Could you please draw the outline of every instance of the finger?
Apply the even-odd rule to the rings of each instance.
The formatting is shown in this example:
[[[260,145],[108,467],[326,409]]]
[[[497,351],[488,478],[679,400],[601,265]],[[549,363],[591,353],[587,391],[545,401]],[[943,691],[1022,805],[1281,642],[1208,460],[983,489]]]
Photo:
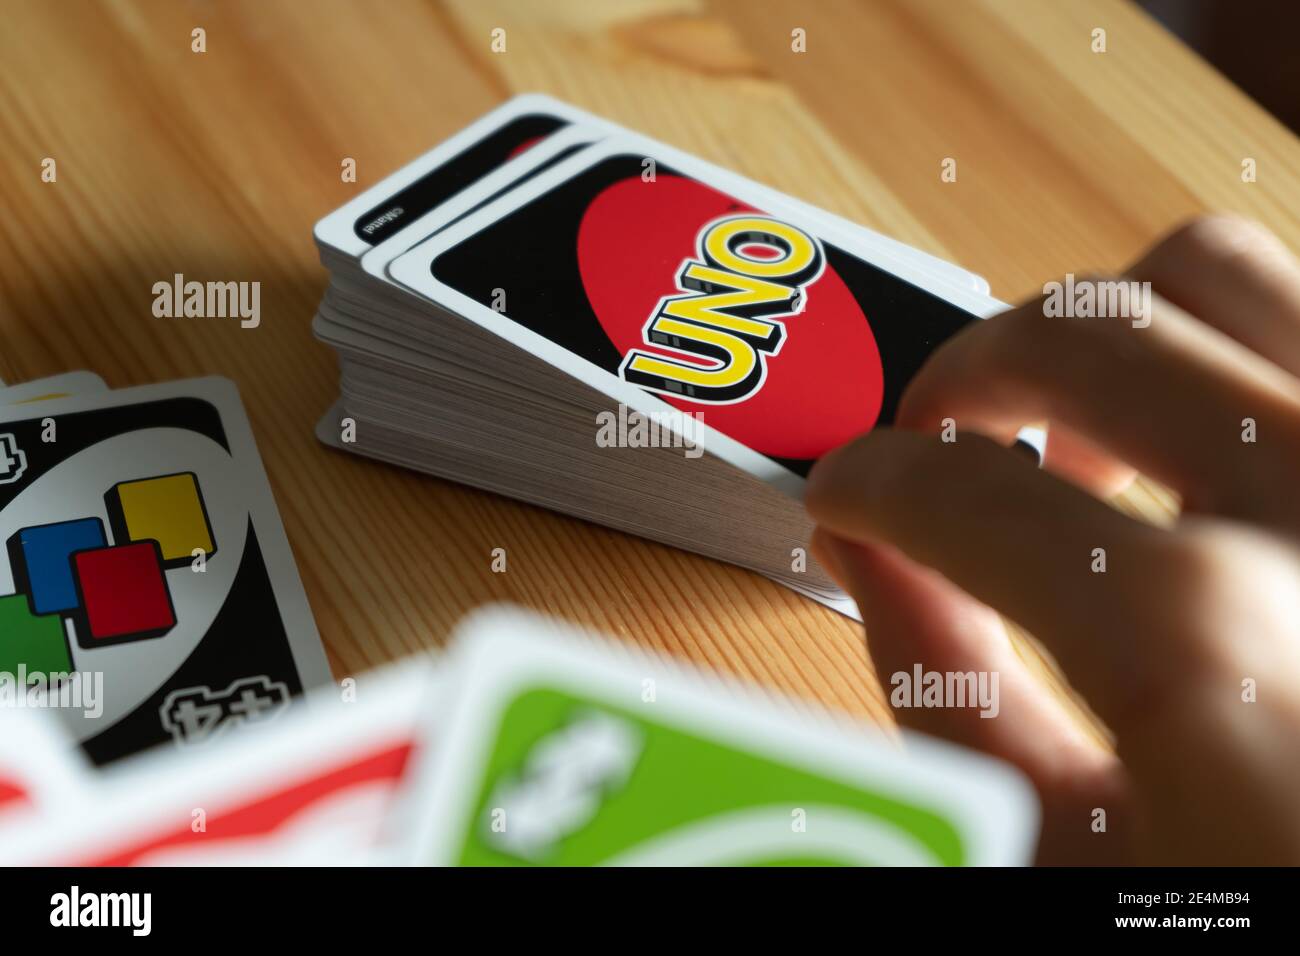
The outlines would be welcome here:
[[[1098,745],[1064,708],[1047,687],[1035,678],[1012,646],[1001,618],[933,571],[921,567],[887,545],[849,542],[819,528],[813,535],[812,550],[854,598],[862,612],[872,660],[900,725],[1005,759],[1025,773],[1038,791],[1043,808],[1038,863],[1125,862],[1131,850],[1125,831],[1128,806],[1126,777],[1116,757]],[[984,708],[947,706],[935,708],[904,706],[911,698],[902,692],[918,668],[924,673],[985,675],[985,686],[997,688],[991,705]],[[1092,825],[1097,807],[1107,810],[1107,838],[1100,840]]]
[[[888,543],[916,562],[935,569],[962,590],[1028,628],[1053,651],[1072,683],[1083,692],[1098,713],[1118,731],[1138,704],[1163,692],[1178,670],[1159,636],[1163,576],[1174,568],[1167,558],[1169,533],[1130,519],[1083,491],[1040,470],[1013,453],[980,436],[962,435],[952,444],[912,432],[880,428],[820,460],[809,477],[804,500],[814,522],[840,538]],[[1134,575],[1143,574],[1143,587],[1135,587]],[[1149,635],[1142,641],[1130,640],[1133,633]]]
[[[1049,472],[1066,479],[1103,499],[1115,496],[1131,485],[1136,476],[1135,469],[1119,461],[1111,454],[1061,424],[1056,424],[1046,430],[1046,439],[1042,463]],[[963,429],[986,435],[1001,444],[1013,447],[1021,425],[1007,424],[1000,428],[965,416],[963,420]],[[903,427],[911,427],[911,420],[900,417],[895,423]]]
[[[863,616],[871,656],[898,724],[984,751],[1013,763],[1037,782],[1055,780],[1066,769],[1110,760],[1030,672],[1012,646],[1000,617],[933,571],[917,565],[889,546],[868,542],[851,542],[818,528],[811,547],[856,601]],[[923,673],[982,675],[988,698],[967,700],[967,706],[914,707],[911,695],[898,691],[913,678],[917,664]]]
[[[1104,499],[1118,495],[1132,484],[1136,476],[1135,469],[1120,461],[1100,447],[1063,425],[1048,428],[1044,466],[1052,473],[1071,481],[1093,494]]]
[[[1178,229],[1154,247],[1127,272],[1136,280],[1150,282],[1157,293],[1294,375],[1300,376],[1300,262],[1276,236],[1257,223],[1234,217],[1216,216],[1199,218]]]
[[[896,421],[905,427],[936,432],[945,417],[954,420],[958,430],[1000,432],[1028,421],[1047,419],[1180,492],[1187,508],[1253,518],[1291,498],[1284,486],[1289,463],[1300,450],[1300,383],[1226,336],[1157,298],[1147,327],[1137,328],[1121,319],[1047,317],[1040,300],[972,326],[943,344],[924,365],[903,396]],[[1268,448],[1242,442],[1243,419],[1248,417],[1272,439]]]

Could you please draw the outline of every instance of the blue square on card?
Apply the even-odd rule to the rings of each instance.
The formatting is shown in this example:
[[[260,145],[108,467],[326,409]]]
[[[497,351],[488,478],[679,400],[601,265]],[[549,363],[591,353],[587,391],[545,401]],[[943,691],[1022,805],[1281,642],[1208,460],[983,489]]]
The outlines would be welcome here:
[[[70,558],[74,552],[105,547],[107,543],[102,521],[96,517],[22,528],[9,541],[9,551],[17,589],[27,593],[33,613],[39,615],[66,612],[78,607],[79,601]]]

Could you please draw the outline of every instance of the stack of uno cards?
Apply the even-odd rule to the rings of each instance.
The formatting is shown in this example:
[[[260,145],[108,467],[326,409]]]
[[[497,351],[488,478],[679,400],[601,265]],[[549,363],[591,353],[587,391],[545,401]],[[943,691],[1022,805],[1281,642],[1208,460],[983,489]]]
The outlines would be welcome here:
[[[233,383],[223,379],[200,379],[110,391],[96,375],[80,371],[0,390],[0,656],[0,710],[47,710],[58,715],[64,731],[98,765],[165,743],[197,747],[239,725],[271,722],[305,689],[330,682],[330,672],[248,421]]]
[[[1017,771],[989,758],[906,733],[898,740],[880,731],[710,677],[512,608],[488,608],[462,625],[442,659],[416,658],[308,695],[307,705],[253,731],[228,736],[199,751],[153,752],[93,775],[53,746],[47,728],[0,713],[0,862],[27,864],[144,864],[685,865],[998,865],[1030,862],[1039,812],[1031,787]]]
[[[321,220],[314,233],[331,280],[314,322],[315,334],[339,352],[342,398],[317,427],[322,441],[752,568],[849,614],[855,609],[823,569],[798,559],[810,529],[800,501],[804,477],[817,457],[878,425],[891,423],[903,388],[937,345],[970,322],[1002,309],[977,276],[665,145],[548,98],[529,94],[510,101]]]

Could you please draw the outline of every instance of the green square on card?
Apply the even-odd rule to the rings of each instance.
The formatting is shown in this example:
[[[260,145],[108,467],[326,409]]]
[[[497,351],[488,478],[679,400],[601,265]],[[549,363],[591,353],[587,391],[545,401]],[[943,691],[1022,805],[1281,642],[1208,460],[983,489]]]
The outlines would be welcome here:
[[[36,616],[31,613],[26,595],[18,594],[0,597],[0,673],[17,674],[20,664],[30,673],[69,673],[72,667],[64,634],[63,622],[59,615]]]

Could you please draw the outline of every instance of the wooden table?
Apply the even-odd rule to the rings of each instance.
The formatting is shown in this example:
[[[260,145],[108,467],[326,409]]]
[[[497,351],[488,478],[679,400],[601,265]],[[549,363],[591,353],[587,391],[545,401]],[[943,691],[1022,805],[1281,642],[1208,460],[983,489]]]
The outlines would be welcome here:
[[[473,490],[323,449],[311,428],[336,395],[336,361],[308,332],[326,278],[310,237],[314,220],[515,92],[545,90],[983,273],[1002,299],[1026,297],[1063,272],[1117,268],[1172,224],[1202,209],[1236,210],[1260,218],[1300,248],[1300,145],[1294,137],[1144,15],[1121,0],[917,0],[893,2],[486,0],[249,0],[240,3],[9,1],[0,45],[0,375],[9,383],[82,367],[101,373],[113,387],[216,373],[239,383],[337,677],[440,642],[471,606],[501,599],[534,606],[758,682],[880,720],[889,719],[857,625],[750,573]],[[227,321],[153,318],[153,284],[180,272],[188,279],[261,281],[263,324],[253,331]],[[1127,506],[1157,516],[1157,501],[1138,489]],[[509,572],[491,573],[491,551],[507,548]],[[340,182],[343,158],[357,160],[359,183]],[[957,159],[957,182],[940,182],[940,162]],[[57,160],[57,183],[40,181],[43,158]],[[193,28],[206,29],[207,53],[191,52]],[[1092,53],[1092,30],[1107,30],[1107,53]],[[1243,158],[1256,159],[1258,181],[1242,183]],[[495,27],[506,29],[506,53],[489,48]],[[806,30],[806,53],[791,51],[793,29]]]

